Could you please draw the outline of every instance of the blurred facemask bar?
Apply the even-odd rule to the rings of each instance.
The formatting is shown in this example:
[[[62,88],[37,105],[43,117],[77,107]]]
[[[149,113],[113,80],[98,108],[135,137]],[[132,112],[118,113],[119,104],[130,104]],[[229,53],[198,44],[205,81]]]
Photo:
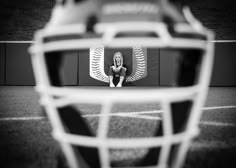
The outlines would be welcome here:
[[[73,168],[82,167],[94,168],[125,167],[139,167],[178,168],[182,166],[191,142],[199,133],[198,125],[208,89],[213,61],[214,47],[211,42],[214,38],[213,33],[201,25],[192,15],[189,9],[184,7],[178,14],[178,9],[174,4],[164,0],[154,6],[150,0],[145,8],[140,8],[138,4],[133,11],[142,10],[138,20],[135,14],[128,15],[131,9],[125,8],[120,14],[116,4],[103,3],[111,6],[117,10],[112,11],[106,6],[98,5],[91,0],[85,1],[69,1],[61,1],[55,7],[50,21],[44,29],[37,32],[35,36],[35,42],[30,49],[36,82],[36,88],[40,96],[40,102],[45,110],[53,129],[53,136],[59,143],[69,166]],[[104,82],[108,82],[106,73],[100,64],[96,64],[98,59],[104,61],[104,54],[94,58],[94,67],[101,67],[97,74],[80,72],[78,65],[85,64],[89,65],[89,61],[80,62],[82,56],[88,60],[90,52],[92,47],[94,53],[102,53],[112,49],[130,49],[130,51],[139,53],[137,60],[141,60],[140,64],[148,65],[149,56],[140,57],[145,54],[144,50],[148,48],[155,48],[160,50],[160,58],[169,68],[162,64],[161,69],[166,71],[163,80],[169,87],[131,87],[116,89],[105,87],[85,87],[77,86],[80,79],[78,75],[86,75],[95,76]],[[132,105],[153,103],[157,105],[158,114],[153,125],[144,124],[146,128],[153,128],[146,131],[148,135],[133,135],[127,123],[138,124],[137,120],[129,119],[128,123],[124,122],[127,118],[117,120],[115,117],[125,115],[114,112],[114,106],[118,103]],[[148,10],[161,12],[158,19],[148,19],[141,14]],[[86,105],[90,106],[89,110],[96,111],[97,118],[93,120],[86,119]],[[140,79],[144,79],[148,74],[145,69],[138,78],[131,70],[128,75],[135,77],[129,78],[129,82]],[[111,131],[115,123],[123,123],[117,133]],[[122,5],[127,7],[132,3],[140,3],[136,1],[121,1]],[[96,9],[102,9],[107,13],[99,13]],[[87,53],[88,58],[84,57],[82,53]],[[108,18],[118,18],[113,20],[107,21]],[[139,129],[143,129],[140,122]],[[73,72],[67,69],[74,68]],[[137,69],[137,74],[142,72]],[[112,17],[106,15],[112,13]],[[151,116],[140,116],[146,118]],[[94,4],[89,7],[89,3]]]

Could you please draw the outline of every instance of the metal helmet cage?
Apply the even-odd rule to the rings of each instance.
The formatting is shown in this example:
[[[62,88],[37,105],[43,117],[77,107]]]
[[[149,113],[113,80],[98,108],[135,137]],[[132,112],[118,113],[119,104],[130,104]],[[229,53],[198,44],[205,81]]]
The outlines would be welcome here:
[[[177,168],[182,166],[191,142],[199,133],[198,124],[200,119],[202,108],[206,99],[213,61],[213,51],[214,47],[211,41],[214,37],[213,33],[201,25],[193,16],[188,8],[183,8],[183,16],[187,21],[183,23],[172,23],[171,27],[164,21],[122,21],[102,23],[98,22],[94,25],[94,32],[87,32],[86,23],[78,24],[73,24],[57,25],[52,28],[49,23],[46,28],[37,32],[35,36],[35,43],[31,46],[30,50],[32,57],[33,68],[37,84],[36,89],[40,95],[40,102],[45,110],[53,129],[53,136],[60,144],[70,167],[74,168],[81,167],[94,167],[103,168],[116,167],[110,163],[109,150],[114,149],[146,148],[150,149],[143,162],[138,165],[133,165],[133,167],[156,167],[160,168],[173,167]],[[130,48],[138,45],[145,47],[179,49],[184,55],[183,59],[190,59],[193,57],[200,57],[192,60],[199,63],[191,63],[190,66],[195,65],[194,70],[198,71],[198,75],[193,76],[188,82],[183,82],[185,76],[180,76],[177,83],[180,87],[170,88],[133,88],[113,89],[101,87],[85,87],[69,88],[60,86],[59,71],[61,63],[61,57],[60,52],[65,51],[77,50],[97,46]],[[162,125],[161,133],[157,131],[153,137],[131,138],[114,138],[108,137],[108,132],[111,108],[116,103],[129,103],[159,102],[163,108]],[[96,137],[92,134],[79,112],[69,106],[75,103],[81,103],[102,104],[101,113],[103,114],[99,119],[99,123]],[[143,34],[141,36],[124,36],[120,38],[117,35],[124,32],[128,34],[134,32]],[[154,37],[146,34],[151,32],[155,34]],[[182,69],[183,72],[189,69]],[[175,151],[173,157],[173,147]]]

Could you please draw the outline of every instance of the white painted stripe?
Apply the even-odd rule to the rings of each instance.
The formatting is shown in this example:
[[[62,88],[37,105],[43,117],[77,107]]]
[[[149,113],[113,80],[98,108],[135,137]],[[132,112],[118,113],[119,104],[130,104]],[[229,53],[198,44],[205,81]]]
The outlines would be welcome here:
[[[157,116],[153,116],[141,115],[132,115],[136,118],[142,119],[153,120],[162,120],[162,118]]]
[[[161,120],[161,117],[155,116],[149,116],[145,115],[133,114],[128,113],[120,115],[119,113],[112,113],[108,116],[114,116],[130,118],[144,119],[149,120]],[[214,126],[231,127],[236,127],[236,124],[232,123],[228,123],[212,121],[200,121],[200,124],[203,125]],[[100,117],[105,115],[99,114],[94,114],[96,115],[91,114],[89,115],[83,115],[83,117],[89,118],[96,117]]]
[[[0,43],[34,43],[36,41],[0,41]]]
[[[152,110],[150,111],[146,111],[132,112],[128,112],[130,114],[134,114],[132,115],[139,114],[158,114],[163,113],[163,110]],[[119,112],[119,113],[116,114],[127,114],[127,112]]]
[[[26,121],[39,120],[46,119],[46,117],[9,117],[7,118],[0,118],[0,121]],[[200,124],[203,125],[213,126],[230,127],[236,127],[236,124],[232,123],[227,123],[212,121],[201,121]],[[140,115],[132,115],[126,114],[128,115],[111,115],[114,116],[120,117],[133,118],[139,119],[154,120],[161,120],[161,118],[156,116],[157,117],[152,116]],[[82,116],[88,118],[93,117],[98,117],[102,115],[84,115]]]
[[[200,142],[193,142],[190,147],[190,151],[192,150],[196,150],[204,148],[213,149],[220,149],[231,148],[236,147],[236,143],[232,144],[226,143],[228,142],[220,141],[213,141],[215,140],[202,143]]]
[[[155,120],[161,120],[161,118],[157,116],[155,117],[153,116],[141,115],[137,113],[138,114],[134,113],[134,115],[132,112],[128,112],[124,113],[123,112],[119,113],[111,113],[107,116],[119,117],[132,118],[142,119]],[[87,115],[82,115],[83,117],[88,118],[98,117],[105,116],[102,114],[85,114]]]
[[[109,116],[127,117],[134,118],[146,119],[153,120],[160,120],[161,118],[157,116],[153,116],[141,115],[144,114],[159,114],[163,112],[162,110],[150,110],[152,111],[148,111],[130,112],[124,112],[110,113]],[[23,121],[32,120],[41,120],[47,118],[45,117],[8,117],[4,118],[0,118],[0,121],[11,121],[15,120],[15,121],[19,120]],[[232,106],[222,106],[204,107],[203,110],[206,111],[210,110],[227,109],[236,108],[236,106],[230,105]],[[205,122],[205,120],[202,124],[208,125],[227,126],[235,126],[235,124],[230,124],[217,122]],[[83,117],[89,118],[94,117],[99,117],[104,115],[102,114],[84,114]]]
[[[39,120],[46,119],[46,117],[9,117],[7,118],[0,118],[0,121],[26,121]],[[129,118],[143,119],[150,120],[161,120],[161,118],[156,116],[154,117],[155,116],[139,115],[132,115],[128,114],[124,115],[112,115],[111,113],[111,116],[113,116]],[[215,126],[230,127],[236,127],[236,124],[232,123],[225,123],[213,121],[201,121],[200,124],[203,125]],[[101,115],[95,114],[97,115],[90,114],[92,115],[83,115],[83,117],[87,118],[103,116]]]
[[[212,121],[200,121],[200,124],[204,125],[215,126],[230,127],[236,127],[236,124],[232,123],[227,123]]]
[[[8,117],[4,118],[0,118],[0,121],[21,121],[36,120],[41,120],[47,118],[45,117]]]
[[[236,40],[212,40],[208,42],[219,43],[232,43],[236,42]],[[33,43],[36,41],[0,41],[0,43]]]
[[[148,114],[159,114],[163,112],[163,110],[152,110],[150,111],[146,111],[130,112],[123,112],[111,113],[108,115],[115,116],[128,116],[133,115]],[[205,107],[202,109],[205,111],[214,110],[223,109],[227,109],[236,108],[236,106],[230,105],[232,106],[221,106]],[[103,115],[101,114],[86,114],[82,116],[86,117],[98,117]]]
[[[236,42],[236,40],[213,40],[208,42],[221,43],[229,43]]]
[[[128,112],[121,112],[111,113],[108,115],[115,116],[122,116],[133,115],[148,114],[156,114],[160,113],[159,114],[163,112],[163,110],[152,110],[150,111],[144,111],[132,112],[126,111]],[[85,114],[82,116],[87,117],[95,117],[102,116],[102,114],[98,113],[100,114]]]
[[[206,110],[210,110],[223,109],[227,109],[236,108],[236,106],[232,105],[228,106],[218,106],[208,107],[204,107],[203,110],[208,111]]]

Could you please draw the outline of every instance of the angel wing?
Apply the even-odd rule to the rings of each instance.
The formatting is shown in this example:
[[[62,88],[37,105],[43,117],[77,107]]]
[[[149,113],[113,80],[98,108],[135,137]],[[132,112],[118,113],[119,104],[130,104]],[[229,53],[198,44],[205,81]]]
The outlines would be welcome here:
[[[102,46],[100,47],[98,47],[90,48],[90,76],[93,78],[103,82],[107,82],[107,83],[109,82],[109,78],[104,71],[104,47]]]
[[[95,79],[104,82],[109,82],[109,78],[104,71],[104,47],[102,46],[100,47],[98,47],[90,48],[90,76]],[[132,73],[126,78],[126,82],[132,82],[143,78],[146,77],[147,73],[147,63],[143,48],[140,46],[136,46],[134,47],[133,48],[133,64]]]
[[[127,82],[131,82],[142,79],[142,78],[146,77],[147,73],[147,65],[146,56],[145,56],[143,48],[140,46],[137,46],[133,47],[133,68],[132,73],[128,76],[127,76],[126,80]]]

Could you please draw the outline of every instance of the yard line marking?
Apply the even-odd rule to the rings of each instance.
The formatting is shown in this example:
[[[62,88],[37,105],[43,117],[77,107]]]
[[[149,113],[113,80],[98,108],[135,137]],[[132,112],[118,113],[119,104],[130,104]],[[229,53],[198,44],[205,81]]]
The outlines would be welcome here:
[[[219,43],[231,43],[236,42],[236,40],[232,39],[233,40],[210,40],[206,42]],[[0,43],[35,43],[35,41],[31,41],[33,40],[29,41],[0,41]]]
[[[0,118],[0,121],[20,121],[35,120],[41,120],[47,118],[45,117],[8,117],[4,118]]]
[[[120,115],[125,116],[135,115],[146,114],[158,114],[163,113],[163,110],[149,110],[151,111],[146,111],[130,112],[121,112],[111,113],[108,115],[115,116],[120,116],[118,115],[122,116]],[[207,107],[203,107],[202,110],[207,111],[212,110],[223,109],[227,109],[236,108],[236,106],[232,105],[228,106],[219,106]],[[85,117],[96,117],[103,116],[103,114],[99,114],[101,113],[97,114],[86,114],[82,115]]]
[[[200,124],[204,125],[215,126],[230,127],[235,127],[236,125],[236,124],[232,123],[227,123],[212,121],[200,121]]]
[[[155,120],[162,120],[162,118],[157,116],[156,117],[152,116],[142,115],[133,115],[133,117],[142,119]]]
[[[207,42],[220,43],[227,43],[236,42],[236,40],[212,40]]]
[[[128,112],[122,112],[110,113],[109,116],[114,116],[127,117],[138,118],[154,120],[160,120],[160,117],[156,116],[157,117],[151,116],[140,115],[143,114],[159,114],[163,112],[163,110],[152,110],[148,111],[144,111],[132,112],[126,111]],[[47,118],[45,117],[8,117],[4,118],[0,118],[0,121],[11,121],[15,120],[15,121],[19,120],[23,121],[32,120],[39,120]],[[227,109],[236,108],[236,106],[232,105],[228,106],[220,106],[204,107],[203,110],[205,111],[221,109]],[[89,118],[90,117],[99,117],[104,115],[102,114],[98,113],[100,114],[84,114],[81,116]],[[204,124],[213,125],[215,124],[213,123],[211,124],[210,122]],[[218,124],[221,125],[223,124]],[[232,124],[231,125],[232,127]]]
[[[149,111],[144,111],[132,112],[126,111],[128,112],[119,112],[111,113],[108,115],[117,116],[122,116],[133,115],[148,114],[156,114],[161,113],[164,111],[162,110],[153,110]],[[87,117],[96,117],[104,115],[100,113],[98,114],[85,114],[82,116]]]
[[[35,41],[0,41],[0,43],[35,43]]]
[[[151,111],[146,111],[132,112],[127,112],[130,114],[136,115],[137,114],[156,114],[165,112],[162,110],[149,110]],[[126,114],[128,113],[126,112],[119,112],[116,114]]]
[[[193,150],[201,149],[204,148],[213,149],[217,149],[222,148],[220,149],[231,148],[236,147],[236,143],[232,144],[229,144],[225,142],[221,141],[211,141],[209,142],[192,142],[192,143],[190,147],[190,151]]]
[[[156,114],[161,113],[164,111],[162,110],[149,110],[151,111],[146,111],[130,112],[121,112],[111,113],[108,115],[130,115],[149,114]],[[220,109],[227,109],[236,108],[236,106],[232,105],[228,106],[219,106],[207,107],[203,107],[202,110],[206,111]],[[94,116],[95,117],[103,115],[99,113],[100,114],[86,114],[82,116],[87,117],[92,117]]]
[[[0,118],[0,121],[22,121],[39,120],[46,119],[46,117],[8,117],[6,118]],[[155,116],[139,115],[133,115],[125,114],[127,115],[121,114],[123,115],[118,114],[114,115],[114,114],[110,116],[112,116],[125,117],[141,119],[152,120],[161,120],[161,117]],[[236,127],[236,124],[232,123],[225,123],[213,121],[200,121],[200,124],[203,125],[215,126],[232,127]],[[97,117],[102,116],[101,114],[98,114],[94,115],[81,115],[86,118]]]
[[[161,118],[160,117],[156,117],[145,115],[141,115],[138,113],[134,113],[130,112],[132,113],[126,112],[127,113],[120,112],[122,113],[111,113],[108,115],[107,116],[119,117],[138,118],[142,119],[157,120],[161,120]],[[100,114],[86,114],[81,116],[84,116],[82,117],[88,118],[99,117],[104,116],[106,115]]]
[[[232,105],[228,106],[219,106],[207,107],[203,107],[203,110],[207,111],[208,110],[212,110],[221,109],[225,109],[236,108],[236,106]]]
[[[131,115],[127,113],[126,115],[124,114],[120,115],[119,113],[115,114],[117,113],[112,113],[107,116],[114,116],[123,117],[136,118],[150,120],[161,120],[161,117],[155,116],[142,115],[134,114],[136,115],[131,114]],[[200,121],[200,124],[203,125],[215,126],[230,127],[228,126],[232,127],[236,127],[236,124],[232,123],[227,123],[212,121]],[[101,114],[98,114],[94,115],[90,114],[91,115],[82,115],[82,116],[87,118],[98,117],[105,116]]]

